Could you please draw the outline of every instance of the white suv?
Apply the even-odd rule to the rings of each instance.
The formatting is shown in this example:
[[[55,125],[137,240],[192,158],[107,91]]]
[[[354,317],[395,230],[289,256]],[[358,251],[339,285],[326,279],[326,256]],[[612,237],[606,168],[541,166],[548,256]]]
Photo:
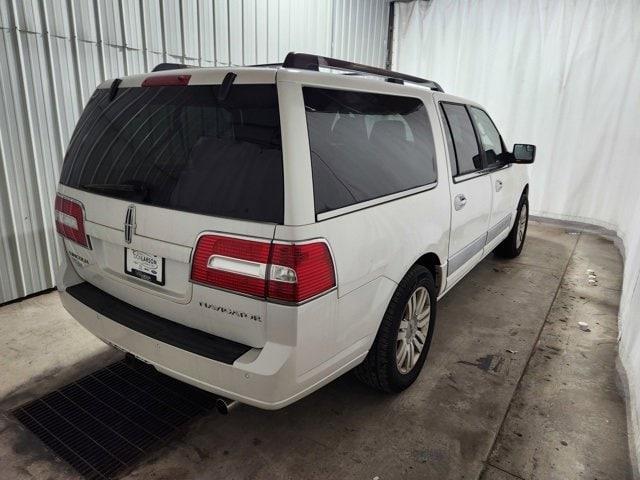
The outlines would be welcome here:
[[[416,379],[426,359],[436,319],[436,302],[492,250],[511,258],[521,252],[527,227],[528,170],[519,164],[533,162],[535,146],[519,144],[509,153],[495,125],[480,105],[444,93],[437,83],[394,72],[328,58],[291,53],[282,65],[230,68],[188,68],[160,66],[151,73],[107,81],[97,88],[80,118],[66,154],[55,204],[57,229],[63,238],[65,254],[56,279],[64,307],[85,327],[106,342],[150,364],[162,372],[211,392],[265,409],[277,409],[294,402],[351,369],[365,382],[388,393],[404,390]]]

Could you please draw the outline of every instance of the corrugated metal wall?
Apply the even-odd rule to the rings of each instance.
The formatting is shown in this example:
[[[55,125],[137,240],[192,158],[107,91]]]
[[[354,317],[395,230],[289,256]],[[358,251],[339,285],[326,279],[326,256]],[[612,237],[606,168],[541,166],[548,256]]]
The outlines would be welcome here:
[[[156,64],[165,61],[207,66],[279,62],[291,50],[322,54],[379,66],[385,64],[388,21],[388,0],[0,0],[0,304],[54,286],[53,268],[59,246],[54,231],[52,204],[64,151],[82,107],[98,83],[107,78],[148,71]]]

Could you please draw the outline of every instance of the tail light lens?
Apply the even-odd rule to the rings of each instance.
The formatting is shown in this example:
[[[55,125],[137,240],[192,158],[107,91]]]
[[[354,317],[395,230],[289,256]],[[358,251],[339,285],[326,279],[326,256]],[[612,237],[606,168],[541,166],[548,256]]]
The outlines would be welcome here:
[[[322,241],[315,241],[298,244],[273,243],[215,235],[205,235],[199,239],[193,258],[191,278],[193,282],[272,300],[299,303],[321,294],[336,286],[333,262],[327,244]]]
[[[84,223],[84,214],[82,205],[76,201],[57,194],[55,202],[55,211],[56,229],[59,234],[68,239],[86,248],[91,248],[88,236],[86,235]]]
[[[272,247],[270,271],[267,296],[273,299],[292,302],[301,302],[333,288],[336,284],[332,259],[326,243],[322,242],[300,244],[283,244],[273,243]]]
[[[172,86],[183,86],[188,85],[191,75],[154,75],[156,76],[147,77],[142,83],[142,87]]]

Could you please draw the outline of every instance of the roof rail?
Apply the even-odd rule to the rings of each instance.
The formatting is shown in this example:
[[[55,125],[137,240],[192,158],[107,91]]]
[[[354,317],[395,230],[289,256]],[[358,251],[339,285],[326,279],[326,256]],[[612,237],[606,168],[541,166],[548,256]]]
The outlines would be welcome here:
[[[282,63],[266,63],[264,64],[259,64],[245,65],[245,67],[261,67],[270,68],[281,67],[282,65]]]
[[[352,75],[357,74],[366,74],[383,77],[389,82],[401,84],[405,82],[420,84],[426,86],[435,91],[444,92],[442,88],[437,82],[423,78],[410,75],[394,71],[371,66],[323,56],[303,53],[289,52],[283,63],[273,63],[250,65],[246,67],[273,67],[294,68],[305,70],[319,71],[320,68],[325,68],[343,70]],[[175,63],[160,63],[153,68],[152,72],[189,68],[193,68],[197,66]]]
[[[282,67],[317,71],[321,68],[330,68],[384,77],[389,81],[396,83],[410,82],[424,85],[436,91],[444,92],[441,86],[436,82],[430,80],[376,67],[351,62],[312,54],[289,52],[286,57]]]
[[[187,68],[191,68],[194,66],[184,64],[172,63],[160,63],[153,68],[152,72],[181,69]]]

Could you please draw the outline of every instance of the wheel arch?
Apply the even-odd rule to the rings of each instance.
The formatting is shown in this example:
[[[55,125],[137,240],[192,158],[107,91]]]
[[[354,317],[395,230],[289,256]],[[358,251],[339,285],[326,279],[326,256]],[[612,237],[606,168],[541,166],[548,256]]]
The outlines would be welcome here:
[[[419,265],[423,266],[429,270],[432,274],[436,285],[436,289],[439,296],[442,292],[442,289],[444,285],[444,268],[442,263],[440,259],[436,253],[432,252],[429,252],[422,255],[413,265]]]

